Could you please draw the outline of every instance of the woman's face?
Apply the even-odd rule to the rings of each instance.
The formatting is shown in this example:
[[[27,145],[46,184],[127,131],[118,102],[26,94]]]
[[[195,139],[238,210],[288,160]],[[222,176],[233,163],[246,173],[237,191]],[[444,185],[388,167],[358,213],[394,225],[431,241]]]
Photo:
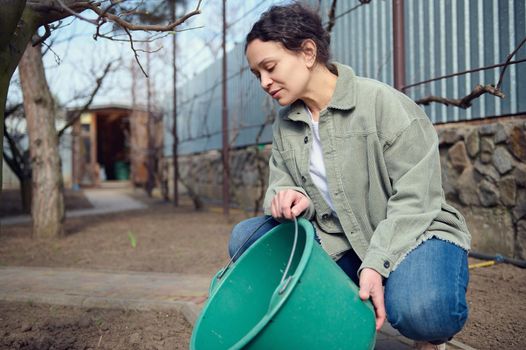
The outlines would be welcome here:
[[[266,42],[256,39],[249,43],[246,52],[246,56],[251,70],[260,81],[261,87],[282,106],[288,105],[303,97],[310,77],[310,73],[308,60],[303,53],[297,53],[289,51],[280,43],[273,41]]]

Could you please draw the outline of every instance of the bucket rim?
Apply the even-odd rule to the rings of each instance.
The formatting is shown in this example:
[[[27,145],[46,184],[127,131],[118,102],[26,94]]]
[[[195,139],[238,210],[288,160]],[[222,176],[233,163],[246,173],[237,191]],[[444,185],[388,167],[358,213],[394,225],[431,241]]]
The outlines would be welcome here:
[[[302,227],[306,237],[301,258],[294,272],[291,276],[291,280],[277,302],[273,304],[253,328],[233,345],[228,349],[240,349],[247,344],[258,335],[280,309],[286,301],[295,288],[300,277],[303,273],[311,257],[314,241],[314,229],[311,223],[303,217],[298,220],[298,228]],[[222,270],[219,270],[214,276],[212,283],[219,283],[214,289],[195,324],[194,329],[198,330],[204,315],[205,315],[209,305],[212,304],[217,294],[221,289],[223,284],[235,269],[237,265],[243,263],[244,257],[248,256],[250,251],[263,242],[278,231],[280,227],[283,229],[283,225],[290,226],[294,229],[294,224],[291,220],[280,224],[273,228],[248,248],[223,276],[219,282],[215,280]],[[190,344],[190,349],[196,349],[195,345],[197,332],[193,332]],[[281,286],[281,283],[277,285],[273,296]],[[298,229],[298,234],[301,234],[300,229]]]

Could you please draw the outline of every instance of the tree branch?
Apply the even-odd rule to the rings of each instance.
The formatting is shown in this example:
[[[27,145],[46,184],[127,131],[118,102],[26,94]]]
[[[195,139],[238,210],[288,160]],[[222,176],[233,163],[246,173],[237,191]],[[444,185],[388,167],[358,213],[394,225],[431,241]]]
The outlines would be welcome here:
[[[335,20],[343,16],[356,10],[362,6],[370,3],[371,0],[358,0],[359,2],[359,4],[358,4],[346,11],[344,11],[344,12],[334,16],[334,20]]]
[[[148,75],[141,64],[139,60],[139,56],[136,49],[135,49],[133,41],[133,38],[130,32],[127,28],[123,28],[127,34],[130,40],[130,44],[131,48],[134,53],[134,56],[136,61],[141,69],[141,70],[147,79],[149,77]]]
[[[507,57],[504,63],[503,63],[498,66],[504,65],[499,77],[499,79],[496,86],[492,84],[480,85],[481,84],[476,85],[472,92],[466,96],[460,99],[453,99],[436,96],[427,96],[414,102],[418,104],[427,105],[432,102],[435,102],[443,104],[447,106],[455,106],[461,108],[466,109],[472,106],[472,101],[477,98],[486,93],[496,96],[500,98],[505,98],[505,94],[500,89],[505,72],[513,57],[526,42],[526,36],[521,42]],[[432,81],[437,79],[433,79],[428,81]],[[418,84],[414,84],[411,86],[415,86]],[[454,74],[458,75],[459,73]]]
[[[483,85],[477,84],[473,90],[470,94],[460,99],[453,99],[436,96],[428,96],[421,99],[414,101],[418,104],[424,105],[428,105],[432,102],[435,102],[443,104],[447,106],[454,106],[465,109],[471,107],[472,101],[476,99],[482,95],[486,93],[502,98],[506,97],[499,89],[492,85]]]
[[[330,10],[328,15],[329,21],[327,25],[326,30],[329,34],[331,33],[333,28],[335,24],[335,19],[336,21],[335,15],[337,3],[337,0],[333,0],[331,6]]]
[[[526,36],[522,41],[515,49],[512,53],[510,53],[505,61],[505,65],[500,74],[499,79],[497,83],[496,88],[500,90],[501,84],[506,70],[510,62],[513,57],[518,51],[526,42]]]
[[[89,23],[96,25],[98,24],[98,20],[91,20],[82,16],[78,13],[76,12],[68,6],[61,0],[57,0],[61,7],[67,12],[71,15]]]
[[[10,39],[12,35],[15,31],[17,27],[18,22],[24,10],[25,5],[25,1],[19,0],[3,0],[2,3],[2,11],[0,11],[0,50],[3,50],[5,46],[9,44]]]
[[[3,151],[3,158],[8,166],[17,177],[20,181],[22,177],[22,173],[20,169],[19,168],[19,164],[13,159],[7,155],[5,151]]]
[[[51,34],[51,29],[49,25],[50,24],[44,24],[45,31],[44,35],[40,37],[32,43],[33,48],[34,47],[39,45],[45,41]],[[34,35],[37,36],[39,35]]]
[[[12,114],[19,110],[23,105],[22,103],[19,103],[12,106],[4,112],[4,120],[6,119]]]
[[[166,25],[138,25],[128,22],[117,16],[113,14],[109,13],[104,10],[100,8],[100,4],[88,2],[83,3],[86,9],[90,9],[102,18],[106,18],[122,27],[123,29],[127,29],[131,31],[136,31],[140,30],[147,31],[170,31],[174,30],[174,28],[183,23],[190,18],[201,13],[200,7],[202,0],[199,0],[196,9],[186,14],[175,21]]]
[[[4,135],[8,142],[12,155],[10,158],[3,150],[3,156],[6,162],[18,178],[22,180],[23,174],[22,168],[19,166],[23,163],[23,158],[19,149],[11,135],[8,132],[4,121]]]
[[[64,127],[62,127],[58,133],[58,138],[60,138],[68,128],[74,124],[81,116],[85,112],[87,111],[91,104],[94,98],[102,85],[104,79],[107,75],[111,68],[112,64],[111,61],[105,68],[101,76],[96,79],[96,85],[90,96],[88,100],[83,107],[76,111],[73,115],[68,121]]]

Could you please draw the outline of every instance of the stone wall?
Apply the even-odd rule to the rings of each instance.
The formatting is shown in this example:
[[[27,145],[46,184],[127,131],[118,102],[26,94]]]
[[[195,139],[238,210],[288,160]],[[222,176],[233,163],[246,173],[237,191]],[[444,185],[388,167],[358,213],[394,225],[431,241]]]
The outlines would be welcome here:
[[[466,217],[473,239],[473,249],[490,253],[498,253],[523,259],[526,257],[526,120],[522,118],[506,118],[489,122],[448,124],[436,126],[439,137],[443,185],[447,199],[458,207]]]
[[[252,146],[240,149],[234,149],[230,151],[230,163],[231,179],[230,186],[231,206],[245,210],[247,214],[255,212],[254,208],[261,208],[264,194],[268,180],[268,162],[271,146],[267,145],[264,146]],[[222,188],[223,168],[221,151],[213,150],[201,154],[179,157],[179,168],[181,181],[180,192],[187,193],[188,186],[200,196],[203,201],[216,204],[222,203]],[[174,183],[170,178],[169,184]],[[171,160],[168,161],[171,168]],[[174,172],[170,171],[171,177]]]
[[[443,186],[447,199],[464,214],[473,237],[473,250],[494,254],[499,253],[507,256],[526,259],[526,118],[516,117],[486,120],[477,122],[437,125],[437,131],[439,136]],[[262,147],[255,146],[231,151],[231,196],[232,206],[246,210],[249,216],[255,206],[261,207],[263,192],[267,184],[268,172],[267,163],[270,152],[270,145]],[[184,183],[195,191],[206,202],[221,203],[222,193],[222,167],[221,152],[211,151],[203,154],[180,157],[179,162],[180,172]],[[180,191],[185,192],[185,187],[181,184]]]

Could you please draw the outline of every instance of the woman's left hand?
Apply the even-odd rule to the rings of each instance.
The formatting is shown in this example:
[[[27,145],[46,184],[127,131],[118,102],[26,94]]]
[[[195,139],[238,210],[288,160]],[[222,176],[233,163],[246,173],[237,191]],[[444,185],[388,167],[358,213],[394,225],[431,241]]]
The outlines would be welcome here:
[[[375,310],[376,318],[376,330],[379,331],[386,319],[386,314],[384,300],[384,292],[382,282],[382,276],[376,271],[372,269],[368,268],[364,268],[361,272],[359,278],[359,282],[360,288],[359,295],[362,300],[366,300],[371,298]]]

